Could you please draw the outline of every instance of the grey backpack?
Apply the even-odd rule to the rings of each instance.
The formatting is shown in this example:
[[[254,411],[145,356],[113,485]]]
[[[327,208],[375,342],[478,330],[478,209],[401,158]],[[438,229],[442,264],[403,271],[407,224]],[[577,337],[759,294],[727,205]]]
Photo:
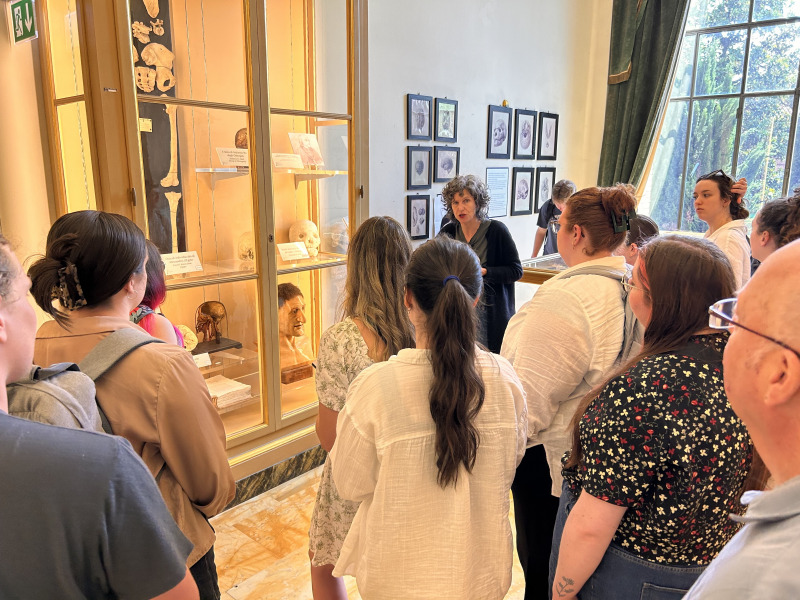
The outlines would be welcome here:
[[[95,346],[79,365],[72,363],[58,363],[46,368],[34,366],[28,377],[7,386],[9,415],[48,424],[70,428],[112,432],[110,425],[96,399],[95,382],[118,362],[140,346],[151,343],[164,343],[144,332],[129,327],[111,333]]]

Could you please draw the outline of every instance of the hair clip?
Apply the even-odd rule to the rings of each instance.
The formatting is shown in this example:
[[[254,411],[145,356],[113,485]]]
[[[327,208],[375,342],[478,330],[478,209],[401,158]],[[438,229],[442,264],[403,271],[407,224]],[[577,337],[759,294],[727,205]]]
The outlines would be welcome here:
[[[635,210],[625,211],[622,216],[618,218],[616,214],[612,212],[612,222],[615,233],[623,233],[630,230],[630,218],[636,218],[636,214]]]

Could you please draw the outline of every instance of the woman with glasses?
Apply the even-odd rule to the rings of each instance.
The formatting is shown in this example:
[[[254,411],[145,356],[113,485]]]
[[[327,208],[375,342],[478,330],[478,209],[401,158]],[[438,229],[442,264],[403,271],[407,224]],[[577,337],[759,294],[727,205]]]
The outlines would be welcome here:
[[[766,203],[758,212],[752,222],[751,250],[753,258],[762,262],[777,249],[800,237],[800,188],[797,188],[793,197],[779,199]]]
[[[444,235],[469,245],[479,258],[484,285],[483,293],[479,307],[479,341],[492,352],[499,353],[506,327],[515,310],[514,283],[522,277],[522,268],[516,246],[506,226],[501,222],[487,218],[489,199],[489,193],[486,184],[474,175],[456,176],[443,187],[442,194],[446,216],[452,221],[442,227],[440,235]]]
[[[529,447],[516,475],[512,488],[517,529],[517,548],[526,581],[526,598],[546,598],[548,594],[548,573],[552,535],[561,489],[561,456],[569,448],[570,439],[567,427],[581,398],[602,380],[617,361],[623,349],[625,325],[624,291],[620,284],[626,275],[625,258],[612,255],[625,240],[630,219],[634,218],[635,200],[632,186],[619,185],[608,188],[590,188],[579,191],[569,198],[556,226],[558,251],[569,268],[542,285],[534,296],[509,322],[501,354],[511,361],[526,391],[528,410]]]
[[[737,183],[720,169],[702,176],[697,179],[693,195],[695,212],[700,219],[708,224],[709,228],[704,235],[705,238],[715,243],[728,258],[732,265],[735,282],[735,289],[741,288],[749,279],[751,270],[750,255],[750,245],[747,238],[747,229],[745,219],[750,215],[744,204],[744,195],[747,188],[745,180],[741,179]]]
[[[608,380],[585,396],[571,423],[572,449],[563,456],[564,486],[554,535],[551,568],[553,598],[636,600],[658,590],[660,598],[681,598],[699,575],[736,532],[739,525],[728,515],[744,513],[739,498],[747,486],[758,487],[764,473],[752,471],[753,449],[746,428],[729,406],[723,383],[722,355],[729,333],[710,328],[708,306],[734,293],[734,276],[722,250],[705,240],[676,236],[652,239],[641,251],[631,279],[629,301],[639,321],[645,325],[643,351]]]

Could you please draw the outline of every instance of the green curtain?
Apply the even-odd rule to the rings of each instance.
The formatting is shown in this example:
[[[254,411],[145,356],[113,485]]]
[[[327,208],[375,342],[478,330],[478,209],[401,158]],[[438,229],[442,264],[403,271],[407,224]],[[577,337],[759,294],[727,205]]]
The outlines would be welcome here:
[[[603,139],[597,185],[606,186],[619,182],[630,183],[637,186],[640,182],[658,125],[668,100],[670,84],[677,60],[690,0],[614,0],[613,8],[608,87]]]

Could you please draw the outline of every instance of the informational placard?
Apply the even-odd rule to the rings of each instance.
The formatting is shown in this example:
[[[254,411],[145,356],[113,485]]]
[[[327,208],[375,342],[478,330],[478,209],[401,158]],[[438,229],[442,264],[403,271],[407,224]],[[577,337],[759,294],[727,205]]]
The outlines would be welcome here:
[[[153,131],[152,124],[152,119],[139,117],[139,131],[145,133],[150,133]]]
[[[162,261],[164,262],[166,275],[171,275],[201,271],[203,270],[197,251],[188,251],[190,252],[167,253],[161,255]]]
[[[300,260],[309,258],[308,250],[304,242],[291,242],[287,243],[277,244],[278,249],[281,256],[281,259],[288,262]]]
[[[489,218],[505,217],[508,213],[509,181],[509,169],[506,167],[502,168],[486,168],[486,181],[490,197],[488,212]]]
[[[296,154],[286,153],[273,153],[272,156],[273,166],[276,168],[299,169],[305,169],[304,165],[300,156]]]
[[[200,368],[211,366],[211,361],[209,353],[201,353],[203,354],[193,355],[193,359],[197,367]]]
[[[217,147],[216,149],[220,162],[223,166],[248,167],[249,165],[249,156],[248,149],[244,148],[229,148]]]

